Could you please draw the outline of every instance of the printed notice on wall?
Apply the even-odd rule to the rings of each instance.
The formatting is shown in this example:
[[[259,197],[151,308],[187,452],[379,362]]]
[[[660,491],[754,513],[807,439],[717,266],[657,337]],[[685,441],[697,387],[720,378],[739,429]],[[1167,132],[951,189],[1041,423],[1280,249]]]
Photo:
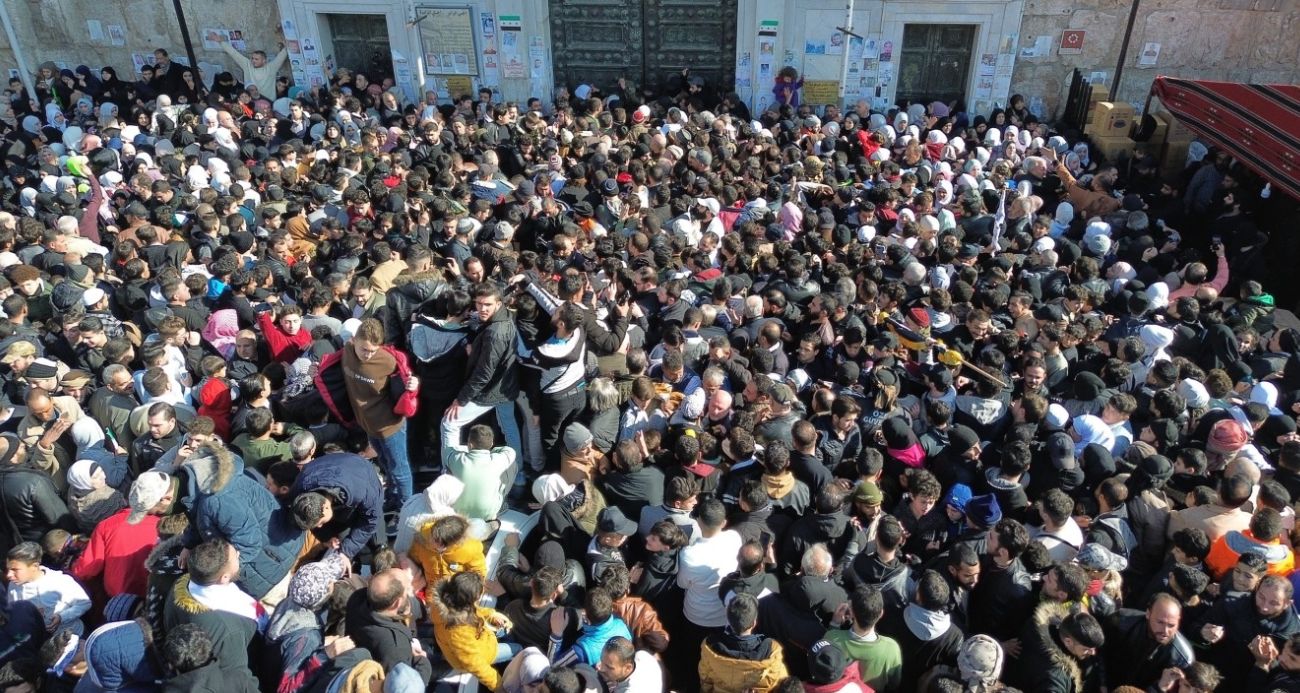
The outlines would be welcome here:
[[[440,56],[436,62],[426,58],[425,69],[427,74],[465,74],[478,76],[479,72],[479,51],[476,45],[476,25],[482,27],[481,18],[472,13],[470,8],[416,7],[418,15],[426,18],[418,24],[423,50],[427,57],[434,54]]]

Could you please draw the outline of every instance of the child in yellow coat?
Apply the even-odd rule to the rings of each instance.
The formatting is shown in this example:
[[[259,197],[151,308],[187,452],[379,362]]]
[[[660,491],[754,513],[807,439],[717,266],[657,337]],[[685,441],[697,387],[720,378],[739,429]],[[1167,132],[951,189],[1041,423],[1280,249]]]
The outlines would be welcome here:
[[[496,689],[501,679],[492,664],[507,662],[523,648],[514,643],[499,643],[494,629],[510,630],[512,625],[506,616],[490,608],[479,606],[478,602],[484,592],[484,579],[478,572],[462,571],[442,581],[430,590],[431,613],[437,645],[448,664],[456,670],[470,673],[489,689]]]

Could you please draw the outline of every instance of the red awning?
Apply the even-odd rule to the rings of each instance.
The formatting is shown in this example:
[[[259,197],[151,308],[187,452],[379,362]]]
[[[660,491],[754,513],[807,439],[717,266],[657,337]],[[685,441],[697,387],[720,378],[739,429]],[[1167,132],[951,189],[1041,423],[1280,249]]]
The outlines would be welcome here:
[[[1241,163],[1295,198],[1300,199],[1300,87],[1289,85],[1259,85],[1157,77],[1151,89],[1162,105],[1203,140],[1228,152]]]

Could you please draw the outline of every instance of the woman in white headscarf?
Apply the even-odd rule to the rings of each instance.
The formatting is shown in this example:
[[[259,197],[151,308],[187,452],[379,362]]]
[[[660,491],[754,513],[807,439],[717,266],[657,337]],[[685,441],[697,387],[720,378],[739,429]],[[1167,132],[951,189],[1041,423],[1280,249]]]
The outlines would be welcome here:
[[[77,446],[76,459],[81,460],[90,460],[98,464],[104,470],[108,486],[122,490],[129,487],[127,453],[116,454],[109,449],[104,430],[95,418],[85,417],[73,424],[70,433],[73,443]],[[121,425],[126,426],[127,422],[122,420]]]
[[[67,126],[66,118],[57,103],[47,103],[45,109],[46,121],[46,126],[55,128],[60,132],[65,130]]]
[[[1169,286],[1163,282],[1155,282],[1146,289],[1146,293],[1150,300],[1150,310],[1154,312],[1165,309],[1169,304]]]

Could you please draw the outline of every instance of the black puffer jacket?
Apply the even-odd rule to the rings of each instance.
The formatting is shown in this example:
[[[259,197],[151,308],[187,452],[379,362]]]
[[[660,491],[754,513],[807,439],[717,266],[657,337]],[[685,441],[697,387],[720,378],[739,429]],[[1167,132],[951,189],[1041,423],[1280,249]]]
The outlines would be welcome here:
[[[3,504],[3,524],[0,528],[0,548],[6,552],[23,541],[39,542],[48,530],[59,528],[76,534],[76,523],[48,474],[25,465],[7,465],[0,468],[0,500]]]
[[[1004,675],[1005,682],[1022,690],[1046,693],[1096,693],[1099,689],[1100,672],[1094,658],[1081,662],[1068,652],[1060,640],[1059,625],[1069,612],[1067,607],[1055,602],[1044,602],[1035,610],[1031,627],[1026,629],[1028,637],[1023,639],[1021,656],[1013,660]]]
[[[488,405],[515,400],[519,392],[516,341],[516,330],[511,314],[503,305],[481,329],[472,345],[469,366],[469,375],[461,389],[457,399],[462,403],[472,402]]]
[[[384,325],[386,343],[401,348],[406,348],[407,328],[413,316],[433,300],[450,288],[440,271],[400,274],[394,278],[392,288],[387,292],[385,305],[376,312],[376,316]]]
[[[421,399],[432,401],[450,400],[454,393],[450,388],[463,381],[469,359],[468,346],[470,337],[467,323],[451,323],[416,314],[412,320],[407,346],[414,357],[413,369],[422,382],[437,383],[436,387],[421,388]]]

